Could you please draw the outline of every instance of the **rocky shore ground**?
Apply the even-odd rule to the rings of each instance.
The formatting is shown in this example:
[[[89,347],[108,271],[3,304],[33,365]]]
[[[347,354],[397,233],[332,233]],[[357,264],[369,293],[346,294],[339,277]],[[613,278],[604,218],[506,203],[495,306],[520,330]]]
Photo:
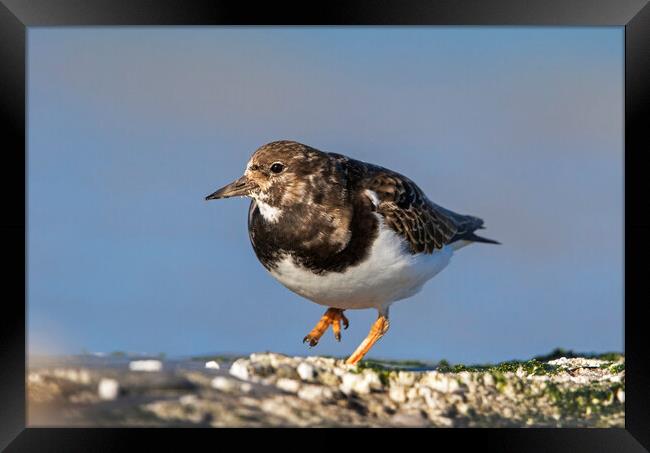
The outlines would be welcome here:
[[[266,427],[276,426],[345,427],[624,427],[625,375],[624,357],[618,354],[584,357],[539,358],[524,362],[507,362],[495,365],[467,366],[439,363],[434,366],[416,362],[391,362],[365,361],[355,366],[345,365],[342,360],[323,357],[290,357],[273,353],[259,353],[240,358],[208,357],[177,361],[152,358],[111,360],[91,357],[43,358],[31,361],[27,378],[28,396],[28,425],[33,426],[131,426]]]

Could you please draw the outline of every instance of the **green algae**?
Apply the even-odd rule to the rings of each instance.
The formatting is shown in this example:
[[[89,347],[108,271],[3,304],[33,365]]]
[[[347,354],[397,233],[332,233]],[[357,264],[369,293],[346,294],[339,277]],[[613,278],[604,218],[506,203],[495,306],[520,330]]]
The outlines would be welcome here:
[[[593,383],[589,385],[578,387],[564,387],[556,383],[548,382],[545,394],[550,398],[552,404],[558,408],[564,416],[570,416],[578,418],[582,418],[619,411],[623,403],[618,401],[617,396],[619,390],[624,391],[626,387],[621,383],[612,383],[608,384]]]
[[[563,357],[568,358],[579,358],[596,359],[613,362],[623,360],[625,356],[619,352],[603,352],[599,353],[593,352],[576,352],[572,350],[561,348],[556,348],[549,353],[544,355],[535,356],[534,359],[540,361],[548,361],[558,359]]]
[[[386,367],[384,363],[371,360],[363,360],[358,362],[356,368],[351,372],[357,374],[361,373],[364,369],[368,369],[373,371],[377,374],[379,378],[381,383],[385,386],[389,384],[390,376],[391,374],[396,372],[397,370],[390,368]]]
[[[446,361],[445,363],[439,362],[437,370],[441,372],[456,373],[465,371],[472,372],[476,372],[503,373],[523,371],[526,375],[550,375],[558,373],[558,367],[545,363],[539,361],[535,359],[525,361],[508,361],[497,364],[472,365],[468,366],[459,364],[457,365],[449,365]]]

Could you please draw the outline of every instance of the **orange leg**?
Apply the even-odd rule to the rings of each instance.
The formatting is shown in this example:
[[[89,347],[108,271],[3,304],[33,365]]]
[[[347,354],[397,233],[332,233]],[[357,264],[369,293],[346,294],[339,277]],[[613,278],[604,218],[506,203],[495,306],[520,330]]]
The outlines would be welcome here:
[[[360,361],[377,341],[388,331],[389,325],[388,317],[386,315],[380,314],[377,320],[373,324],[368,335],[349,358],[344,363],[353,365]]]
[[[350,325],[347,319],[343,314],[344,310],[335,308],[329,308],[321,318],[317,324],[308,335],[304,337],[303,342],[309,342],[310,347],[317,345],[319,340],[331,324],[336,340],[340,342],[341,321],[345,330]]]

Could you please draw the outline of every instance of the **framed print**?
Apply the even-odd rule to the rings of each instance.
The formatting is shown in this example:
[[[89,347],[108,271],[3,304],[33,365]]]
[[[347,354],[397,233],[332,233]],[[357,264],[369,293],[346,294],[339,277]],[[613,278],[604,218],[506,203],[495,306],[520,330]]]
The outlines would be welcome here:
[[[286,3],[255,6],[230,1],[1,1],[0,87],[9,169],[5,176],[8,286],[12,289],[3,318],[1,444],[8,451],[38,451],[44,444],[54,451],[84,451],[102,445],[113,451],[140,437],[187,443],[184,437],[222,435],[224,430],[176,430],[172,428],[447,428],[416,432],[509,451],[645,451],[649,446],[647,373],[642,346],[642,292],[649,228],[643,188],[650,10],[645,1],[457,2],[336,2],[325,5]]]

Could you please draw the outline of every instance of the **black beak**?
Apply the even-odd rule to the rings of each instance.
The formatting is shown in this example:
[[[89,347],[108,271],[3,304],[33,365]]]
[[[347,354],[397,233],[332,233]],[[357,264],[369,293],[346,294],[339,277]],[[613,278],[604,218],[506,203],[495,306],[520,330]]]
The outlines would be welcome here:
[[[251,190],[255,188],[255,184],[248,180],[246,176],[242,176],[242,177],[235,181],[219,189],[205,198],[205,200],[211,200],[218,199],[227,198],[235,196],[245,196],[249,194]]]

